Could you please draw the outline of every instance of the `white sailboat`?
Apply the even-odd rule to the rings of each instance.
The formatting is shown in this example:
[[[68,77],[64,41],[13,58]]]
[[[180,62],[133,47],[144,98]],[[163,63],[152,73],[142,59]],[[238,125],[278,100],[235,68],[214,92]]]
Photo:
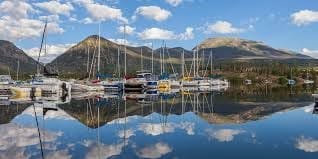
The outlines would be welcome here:
[[[307,68],[306,79],[304,80],[304,84],[308,85],[313,84],[314,84],[314,81],[313,80],[309,80],[309,73]]]

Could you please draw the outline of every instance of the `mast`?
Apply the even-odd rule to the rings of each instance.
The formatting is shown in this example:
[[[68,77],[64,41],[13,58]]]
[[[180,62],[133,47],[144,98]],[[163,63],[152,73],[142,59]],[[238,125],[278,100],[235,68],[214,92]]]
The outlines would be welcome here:
[[[196,60],[196,65],[197,63],[196,70],[197,68],[196,75],[198,78],[199,76],[199,50],[197,46]]]
[[[125,66],[124,70],[125,78],[127,75],[127,54],[126,50],[127,52],[126,47],[126,23],[124,26],[124,55],[125,53],[124,58],[124,68]]]
[[[90,56],[89,49],[89,45],[87,48],[87,74],[89,71],[89,63],[90,57],[89,54]]]
[[[153,61],[154,63],[153,58],[154,54],[153,47],[153,41],[152,43],[152,61],[151,66],[152,64],[152,70],[151,68],[152,72],[153,75],[154,72],[154,65]]]
[[[120,49],[118,46],[117,57],[117,69],[118,73],[118,77],[119,79],[121,75],[120,70]]]
[[[211,50],[210,54],[211,52],[211,71],[210,69],[211,72],[211,76],[213,72],[213,51]]]
[[[185,65],[184,54],[184,50],[183,48],[182,57],[182,79],[184,79],[184,74],[185,70],[184,72],[185,67],[184,69]]]
[[[163,59],[163,71],[165,74],[165,53],[166,45],[164,40],[163,43],[164,45],[162,57]]]
[[[18,81],[19,77],[19,73],[20,65],[20,61],[18,60],[17,73],[17,77],[16,77]]]
[[[141,71],[143,71],[143,51],[142,46],[140,52],[141,50]]]
[[[43,46],[45,36],[47,27],[47,20],[46,20],[44,28],[42,35],[41,45],[40,48],[37,61],[37,74],[40,74],[40,64],[39,66],[40,62],[40,58]]]
[[[196,75],[196,65],[195,60],[196,52],[197,51],[193,50],[193,63],[194,69],[193,67],[194,72],[193,77],[197,76]]]
[[[100,50],[101,52],[100,47],[100,22],[99,24],[99,32],[98,36],[99,34],[98,39],[98,55],[97,64],[98,62],[97,66],[98,64],[97,69],[98,79],[99,81],[100,76],[99,78],[100,74],[99,76],[100,70],[100,54],[101,54]]]

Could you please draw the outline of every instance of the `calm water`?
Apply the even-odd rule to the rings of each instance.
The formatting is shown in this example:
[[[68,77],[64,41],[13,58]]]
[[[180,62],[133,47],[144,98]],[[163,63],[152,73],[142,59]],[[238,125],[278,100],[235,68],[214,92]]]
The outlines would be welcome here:
[[[176,159],[211,158],[318,158],[318,116],[313,113],[314,105],[310,90],[298,89],[292,90],[279,88],[271,89],[237,88],[221,92],[169,93],[158,95],[143,95],[129,94],[125,102],[125,96],[105,95],[101,98],[93,95],[89,97],[75,97],[68,102],[32,102],[28,103],[11,100],[11,102],[2,101],[0,123],[0,158],[48,158],[65,159],[72,158],[76,159],[87,158],[172,158]]]

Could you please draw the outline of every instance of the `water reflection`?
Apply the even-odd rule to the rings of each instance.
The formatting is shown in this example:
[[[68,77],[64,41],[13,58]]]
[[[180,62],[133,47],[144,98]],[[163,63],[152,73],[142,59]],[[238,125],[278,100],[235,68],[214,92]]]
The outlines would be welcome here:
[[[220,92],[185,91],[118,94],[87,94],[75,95],[70,99],[55,101],[42,100],[26,102],[10,101],[10,104],[0,106],[1,111],[0,126],[0,133],[4,135],[0,136],[0,158],[147,158],[209,158],[213,156],[220,158],[265,158],[276,157],[299,158],[315,158],[318,152],[318,131],[313,127],[318,121],[317,115],[313,115],[316,109],[308,92],[294,89],[295,93],[291,97],[288,92],[290,88],[282,89],[271,88],[266,92],[262,89],[252,89],[241,88]]]

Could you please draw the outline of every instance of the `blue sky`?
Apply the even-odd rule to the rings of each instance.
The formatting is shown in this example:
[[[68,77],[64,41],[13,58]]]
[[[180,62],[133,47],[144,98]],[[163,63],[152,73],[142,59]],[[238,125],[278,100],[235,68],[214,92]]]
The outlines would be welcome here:
[[[179,46],[190,49],[203,40],[210,37],[236,37],[264,42],[272,47],[292,50],[316,57],[318,57],[318,48],[317,44],[318,32],[318,0],[219,0],[59,0],[53,1],[31,0],[0,0],[0,39],[8,40],[13,42],[21,48],[25,50],[29,55],[34,56],[40,43],[40,37],[45,19],[49,19],[48,52],[47,59],[48,61],[55,57],[76,43],[93,34],[98,34],[98,24],[101,23],[101,35],[114,41],[123,42],[123,34],[121,28],[125,23],[127,32],[127,43],[133,45],[149,45],[150,42],[154,42],[154,47],[160,47],[161,40],[165,39],[169,47]]]

